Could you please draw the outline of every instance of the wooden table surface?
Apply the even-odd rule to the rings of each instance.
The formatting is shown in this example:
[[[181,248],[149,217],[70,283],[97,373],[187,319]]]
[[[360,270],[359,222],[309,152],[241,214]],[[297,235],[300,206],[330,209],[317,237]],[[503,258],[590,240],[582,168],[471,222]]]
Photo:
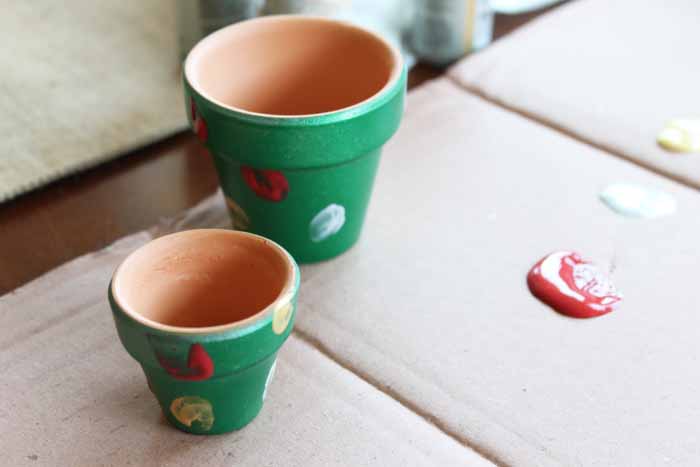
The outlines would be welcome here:
[[[49,270],[75,257],[101,248],[126,235],[153,226],[159,219],[170,217],[192,206],[216,190],[218,183],[212,162],[203,150],[198,140],[188,131],[129,154],[91,170],[65,178],[0,206],[0,295],[10,291]],[[494,32],[494,40],[502,37],[543,12],[512,16],[497,15]],[[419,64],[409,74],[409,89],[439,75],[444,71]]]

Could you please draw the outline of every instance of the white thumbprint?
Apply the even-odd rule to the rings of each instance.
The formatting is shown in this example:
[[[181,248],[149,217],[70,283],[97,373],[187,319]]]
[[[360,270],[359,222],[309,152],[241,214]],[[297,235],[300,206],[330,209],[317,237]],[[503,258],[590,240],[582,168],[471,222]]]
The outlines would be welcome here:
[[[311,240],[316,243],[320,242],[337,233],[343,226],[345,222],[345,208],[337,204],[330,204],[314,216],[309,225],[309,232]]]
[[[275,360],[272,365],[267,376],[265,384],[264,391],[262,397],[263,401],[265,400],[269,385],[274,376],[275,371],[276,367],[276,360]]]
[[[628,217],[645,218],[654,218],[666,216],[673,214],[676,210],[676,200],[669,194],[660,190],[650,189],[642,186],[625,183],[617,183],[608,186],[599,195],[601,200],[611,209],[617,213]]]

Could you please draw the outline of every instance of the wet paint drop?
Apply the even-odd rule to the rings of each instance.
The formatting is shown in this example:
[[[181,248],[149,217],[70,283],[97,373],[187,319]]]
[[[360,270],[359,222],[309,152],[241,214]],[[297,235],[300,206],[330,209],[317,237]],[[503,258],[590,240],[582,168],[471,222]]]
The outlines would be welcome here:
[[[250,227],[250,219],[244,210],[232,199],[227,196],[225,196],[227,206],[232,222],[234,230],[248,230]]]
[[[309,232],[311,240],[316,243],[320,242],[337,233],[343,226],[345,222],[345,208],[337,204],[330,204],[314,216],[309,225]]]
[[[607,186],[599,195],[600,199],[612,210],[619,214],[630,217],[639,218],[657,218],[673,214],[676,210],[676,200],[669,194],[660,190],[648,189],[638,185],[622,183],[618,183]]]
[[[661,130],[657,136],[657,143],[664,148],[671,151],[684,153],[691,152],[700,152],[700,119],[674,119],[667,122],[665,127]]]
[[[241,166],[240,171],[245,182],[248,186],[258,197],[274,202],[279,202],[285,199],[289,192],[289,184],[286,178],[282,172],[273,170],[265,170],[257,169],[246,166]]]
[[[527,277],[528,286],[533,295],[559,313],[576,318],[590,318],[600,316],[610,312],[617,308],[623,298],[622,294],[618,292],[608,278],[594,265],[583,260],[577,253],[566,251],[559,251],[546,256],[533,266]]]
[[[268,387],[274,376],[276,368],[276,360],[275,360],[272,365],[268,373],[266,380],[262,397],[263,402],[264,401],[266,397],[266,395],[268,391]]]
[[[191,428],[193,422],[198,422],[202,430],[211,430],[215,419],[212,406],[209,401],[198,396],[185,396],[173,400],[170,406],[170,410],[173,416],[181,423]]]
[[[286,329],[290,321],[292,315],[293,307],[292,303],[289,302],[275,310],[273,314],[272,327],[274,333],[279,335],[283,333]]]

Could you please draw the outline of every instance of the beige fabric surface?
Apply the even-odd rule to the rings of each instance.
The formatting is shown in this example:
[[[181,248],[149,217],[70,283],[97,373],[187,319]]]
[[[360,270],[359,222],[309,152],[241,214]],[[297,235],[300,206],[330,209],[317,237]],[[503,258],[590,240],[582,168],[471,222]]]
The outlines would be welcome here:
[[[94,165],[184,129],[186,120],[182,99],[174,5],[171,1],[72,0],[61,2],[46,0],[30,1],[0,0],[0,29],[3,33],[3,45],[0,49],[0,110],[4,116],[0,119],[0,202],[65,175]]]
[[[137,363],[130,358],[117,339],[105,293],[111,273],[124,256],[151,238],[146,232],[123,239],[108,249],[75,260],[0,299],[0,410],[2,466],[103,466],[146,465],[175,466],[371,466],[444,465],[485,466],[492,465],[380,391],[360,379],[293,334],[280,353],[276,374],[261,414],[247,427],[231,434],[207,437],[184,434],[167,425]],[[191,216],[191,221],[208,222],[220,217],[215,211],[214,216]]]
[[[668,119],[683,117],[700,118],[700,63],[698,59],[700,39],[700,3],[696,0],[576,0],[545,15],[481,52],[461,62],[449,71],[450,76],[468,89],[612,152],[619,156],[695,187],[700,187],[700,154],[676,154],[665,151],[656,144],[656,136]]]

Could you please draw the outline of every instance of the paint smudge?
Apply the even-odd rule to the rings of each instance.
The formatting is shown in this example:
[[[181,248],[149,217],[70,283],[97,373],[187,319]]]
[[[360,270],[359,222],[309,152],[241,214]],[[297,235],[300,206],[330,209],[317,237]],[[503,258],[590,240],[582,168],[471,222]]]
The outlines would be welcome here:
[[[337,233],[343,226],[345,222],[345,208],[337,204],[330,204],[314,216],[309,225],[309,232],[312,242],[318,243]]]
[[[214,372],[214,365],[213,361],[201,344],[195,343],[190,346],[187,362],[187,366],[184,368],[176,366],[170,366],[170,362],[165,359],[158,359],[163,367],[169,374],[178,379],[193,381],[205,380],[211,377]]]
[[[657,143],[664,148],[670,151],[683,153],[692,152],[700,152],[700,119],[680,118],[682,119],[673,119],[667,122],[665,126],[657,136]]]
[[[211,429],[215,420],[212,406],[209,401],[198,396],[185,396],[173,400],[170,406],[170,410],[172,414],[179,422],[188,427],[192,427],[193,422],[198,422],[201,429],[207,431]]]
[[[279,202],[285,199],[289,192],[289,185],[287,180],[282,172],[273,170],[262,170],[253,168],[246,166],[241,166],[240,172],[245,182],[254,193],[259,197],[274,202]]]
[[[196,105],[194,99],[190,96],[190,104],[191,116],[193,132],[204,142],[206,142],[208,138],[208,129],[206,123],[202,117],[197,110]]]
[[[225,196],[226,203],[230,216],[232,220],[232,225],[234,230],[248,230],[251,224],[250,219],[246,213],[234,200],[227,196]]]
[[[637,218],[657,218],[673,214],[676,210],[676,200],[669,194],[660,190],[648,189],[638,185],[623,183],[618,183],[607,186],[599,195],[602,202],[615,212],[625,216]]]
[[[274,333],[279,335],[283,333],[286,329],[290,321],[292,315],[293,307],[292,303],[290,301],[284,305],[276,309],[273,314],[272,327]]]
[[[602,273],[596,266],[584,260],[576,253],[568,251],[559,251],[546,256],[533,266],[527,277],[528,286],[533,295],[559,313],[576,318],[590,318],[599,316],[609,313],[618,307],[623,298],[622,294],[617,291],[607,276]]]
[[[200,343],[190,344],[168,336],[161,336],[149,335],[149,341],[154,351],[156,358],[163,369],[169,374],[175,378],[180,380],[195,381],[205,380],[211,377],[214,372],[214,362]],[[185,349],[188,349],[185,359]]]
[[[266,397],[266,395],[268,391],[268,387],[274,376],[276,368],[276,360],[275,360],[272,365],[268,373],[266,380],[262,397],[263,402],[264,401]]]

